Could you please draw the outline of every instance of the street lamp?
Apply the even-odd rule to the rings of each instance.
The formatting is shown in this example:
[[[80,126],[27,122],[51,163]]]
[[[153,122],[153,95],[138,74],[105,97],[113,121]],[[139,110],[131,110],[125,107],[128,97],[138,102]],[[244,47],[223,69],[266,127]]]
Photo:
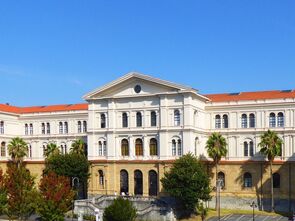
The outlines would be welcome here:
[[[218,205],[217,210],[218,208],[218,220],[220,221],[220,190],[223,185],[224,185],[223,180],[224,179],[218,179],[217,182],[217,187],[218,197],[217,201]]]
[[[72,177],[72,188],[75,189],[75,180],[77,184],[77,188],[79,188],[79,178],[77,177]],[[73,199],[73,203],[72,214],[72,221],[73,221],[74,211],[74,205],[75,199]],[[78,197],[78,193],[77,191],[77,195]]]
[[[250,204],[251,209],[252,207],[253,209],[253,221],[255,221],[255,216],[254,211],[257,206],[254,201]]]

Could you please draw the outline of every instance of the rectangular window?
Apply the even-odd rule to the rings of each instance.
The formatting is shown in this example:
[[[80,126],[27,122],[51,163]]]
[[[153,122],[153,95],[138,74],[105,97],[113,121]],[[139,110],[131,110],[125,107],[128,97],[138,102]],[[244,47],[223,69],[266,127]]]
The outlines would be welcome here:
[[[44,134],[45,134],[45,123],[42,123],[41,126],[41,133]]]
[[[157,126],[157,116],[155,111],[152,111],[151,114],[151,124],[152,128],[153,126]]]
[[[84,133],[87,132],[87,122],[85,121],[83,121],[83,131]]]
[[[29,125],[25,124],[25,135],[28,135],[28,126]]]
[[[30,124],[29,126],[29,130],[31,135],[33,134],[33,124]]]
[[[0,124],[0,134],[4,134],[4,121],[1,121]]]
[[[51,124],[47,123],[47,129],[46,127],[47,131],[47,134],[50,134],[50,125]]]

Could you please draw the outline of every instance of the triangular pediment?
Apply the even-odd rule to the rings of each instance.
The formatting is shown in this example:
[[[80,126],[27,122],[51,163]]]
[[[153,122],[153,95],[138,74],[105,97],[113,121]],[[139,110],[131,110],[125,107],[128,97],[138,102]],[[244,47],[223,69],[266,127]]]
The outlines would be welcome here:
[[[131,72],[116,80],[111,82],[100,88],[94,90],[83,97],[84,99],[89,100],[94,99],[109,98],[113,97],[114,98],[145,95],[150,95],[170,93],[178,93],[182,91],[191,91],[196,93],[197,91],[189,87],[173,83],[156,78],[151,77],[147,75],[140,74],[136,72]],[[135,89],[136,85],[138,90]]]

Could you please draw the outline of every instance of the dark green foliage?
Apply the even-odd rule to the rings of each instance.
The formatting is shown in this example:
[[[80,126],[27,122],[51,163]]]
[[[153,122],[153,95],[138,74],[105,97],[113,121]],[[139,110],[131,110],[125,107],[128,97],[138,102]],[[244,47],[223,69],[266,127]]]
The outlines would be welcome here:
[[[4,176],[2,171],[0,168],[0,215],[4,214],[6,210],[8,201],[7,197],[7,193],[6,189],[4,185]]]
[[[49,158],[47,159],[45,173],[49,173],[47,172],[51,171],[55,172],[58,175],[69,177],[78,177],[81,183],[82,182],[87,182],[89,175],[89,165],[90,165],[85,155],[82,155],[74,153],[69,153],[71,154],[66,154],[62,155],[62,154],[53,155]]]
[[[120,198],[115,199],[111,205],[105,209],[103,216],[103,220],[106,221],[134,221],[136,217],[136,209],[128,199],[123,199],[122,197],[118,197]]]
[[[206,201],[210,199],[210,194],[211,190],[209,177],[204,168],[201,162],[195,157],[189,153],[176,160],[169,172],[165,172],[164,176],[161,180],[164,190],[177,199],[183,207],[187,212],[188,214],[192,214],[195,210],[197,203],[201,200]]]

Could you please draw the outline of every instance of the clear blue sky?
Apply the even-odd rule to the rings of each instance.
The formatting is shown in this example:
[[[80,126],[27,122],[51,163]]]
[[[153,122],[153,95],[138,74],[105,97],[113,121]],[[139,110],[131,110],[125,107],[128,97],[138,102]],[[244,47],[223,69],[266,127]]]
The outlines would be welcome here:
[[[211,93],[248,91],[295,88],[295,1],[249,0],[190,0],[171,0],[167,1],[161,0],[92,0],[41,0],[27,1],[0,0],[0,76],[1,82],[0,103],[9,103],[22,106],[73,103],[81,102],[84,94],[130,71],[137,71],[167,80],[191,86],[200,90],[202,94]]]

